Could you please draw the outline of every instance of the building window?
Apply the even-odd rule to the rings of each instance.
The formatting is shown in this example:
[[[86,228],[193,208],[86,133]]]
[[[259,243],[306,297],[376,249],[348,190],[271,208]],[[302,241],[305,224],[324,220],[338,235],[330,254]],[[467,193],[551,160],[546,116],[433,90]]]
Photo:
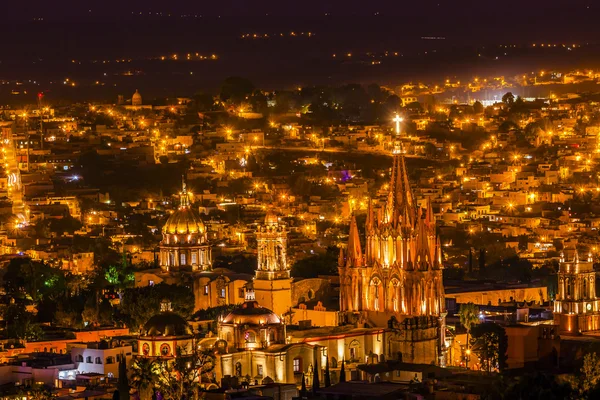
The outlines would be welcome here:
[[[235,376],[240,377],[242,376],[242,366],[240,362],[237,362],[235,365]]]
[[[257,365],[257,375],[262,376],[263,376],[263,365],[259,365],[261,364]]]
[[[160,352],[162,356],[166,356],[170,355],[170,346],[167,344],[162,344],[160,348]]]
[[[86,363],[91,363],[89,364],[93,363],[92,358],[91,356],[87,356],[86,359]]]
[[[225,298],[226,296],[226,289],[224,288],[222,288],[220,292],[220,296],[221,298]]]
[[[150,347],[148,343],[144,343],[142,346],[142,354],[146,356],[148,356],[150,352]]]
[[[357,358],[357,353],[356,348],[352,348],[348,349],[350,350],[350,359],[352,360],[356,360]]]
[[[149,280],[149,281],[148,285],[151,286],[151,287],[155,285],[155,282],[153,280]]]
[[[192,265],[197,264],[197,253],[193,252],[191,255],[191,263],[194,264]]]
[[[246,331],[244,335],[245,341],[248,343],[255,343],[256,341],[256,334],[252,331]]]
[[[238,297],[241,298],[245,298],[245,293],[244,288],[240,288],[239,290],[238,288]]]
[[[181,254],[180,257],[180,265],[187,265],[186,260],[187,262],[186,258],[186,254]]]
[[[83,356],[80,354],[76,356],[76,362],[83,362],[84,360]]]
[[[100,357],[96,357],[95,360],[95,364],[102,364],[102,359]]]
[[[206,285],[204,287],[204,295],[208,295],[209,293],[209,287],[210,286]]]
[[[302,371],[302,359],[299,357],[293,359],[293,372],[296,373],[301,373]]]
[[[113,364],[115,361],[114,357],[110,356],[106,358],[106,364]]]

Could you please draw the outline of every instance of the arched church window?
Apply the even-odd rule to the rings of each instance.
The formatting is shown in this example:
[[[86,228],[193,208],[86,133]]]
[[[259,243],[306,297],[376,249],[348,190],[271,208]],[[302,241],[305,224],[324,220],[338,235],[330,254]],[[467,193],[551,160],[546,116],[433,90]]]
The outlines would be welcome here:
[[[587,278],[584,278],[583,281],[583,298],[587,298]]]
[[[150,352],[150,347],[148,343],[144,343],[142,346],[142,354],[146,356],[148,356]]]
[[[349,348],[350,356],[350,360],[358,360],[360,355],[360,345],[358,341],[354,340],[350,343]]]
[[[170,347],[169,345],[165,343],[160,346],[160,352],[162,356],[166,356],[170,355]]]

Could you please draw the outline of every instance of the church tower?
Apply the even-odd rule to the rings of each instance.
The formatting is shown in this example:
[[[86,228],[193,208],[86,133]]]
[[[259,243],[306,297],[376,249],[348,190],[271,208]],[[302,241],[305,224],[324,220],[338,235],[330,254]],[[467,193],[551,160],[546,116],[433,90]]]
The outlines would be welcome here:
[[[580,260],[576,250],[572,261],[565,261],[564,253],[561,253],[561,261],[559,265],[558,280],[558,291],[554,305],[554,312],[555,324],[559,326],[560,334],[578,334],[583,332],[600,330],[600,301],[596,295],[595,282],[595,274],[592,256],[588,256],[587,260]]]
[[[340,278],[340,307],[342,312],[370,314],[366,317],[372,321],[382,319],[375,313],[384,313],[383,318],[395,314],[396,319],[401,320],[403,316],[440,316],[444,311],[444,292],[442,278],[441,246],[436,231],[435,220],[429,203],[424,207],[418,207],[411,188],[401,145],[397,138],[394,156],[389,192],[385,204],[375,212],[373,205],[369,204],[365,229],[366,233],[364,253],[361,247],[356,220],[352,216],[347,251],[341,254],[338,263]]]
[[[258,249],[257,259],[258,263],[255,277],[253,285],[256,300],[262,306],[273,311],[280,316],[289,311],[292,305],[290,268],[287,259],[287,232],[285,224],[279,222],[277,215],[269,211],[265,218],[264,224],[259,227],[256,234]]]

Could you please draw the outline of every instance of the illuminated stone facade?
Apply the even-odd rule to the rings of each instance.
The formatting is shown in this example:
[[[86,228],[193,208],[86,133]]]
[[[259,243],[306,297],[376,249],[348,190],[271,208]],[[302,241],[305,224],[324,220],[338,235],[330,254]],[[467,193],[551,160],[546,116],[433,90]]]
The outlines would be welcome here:
[[[163,239],[160,246],[160,265],[163,270],[169,271],[171,270],[186,269],[205,271],[210,270],[212,265],[212,258],[211,249],[207,240],[207,234],[205,226],[199,216],[192,210],[189,199],[185,183],[184,182],[180,198],[179,208],[168,219],[163,228]]]
[[[414,357],[404,357],[404,361],[415,362],[437,360],[443,364],[445,322],[444,293],[442,273],[441,248],[431,207],[418,207],[410,186],[404,158],[398,142],[395,149],[389,195],[385,204],[376,211],[370,203],[366,223],[366,249],[362,251],[356,219],[352,216],[347,250],[341,250],[338,265],[340,280],[340,310],[350,322],[373,326],[387,326],[407,331],[397,339],[406,345],[399,344],[398,351],[405,355],[412,353]],[[412,349],[415,342],[427,343],[426,348],[416,353]]]
[[[287,232],[285,224],[281,223],[276,215],[268,211],[263,225],[259,227],[256,234],[258,250],[258,254],[257,258],[258,262],[255,279],[253,285],[256,298],[259,304],[271,310],[275,313],[280,316],[289,311],[292,306],[292,280],[290,276],[290,269],[287,259]]]
[[[312,377],[313,369],[318,353],[319,347],[304,343],[288,344],[286,338],[286,330],[282,319],[272,311],[260,305],[255,301],[253,292],[248,292],[246,301],[235,309],[228,315],[219,321],[218,340],[214,346],[218,354],[216,377],[235,376],[243,380],[254,382],[269,378],[276,382],[294,383],[300,384],[303,372]]]
[[[596,296],[595,281],[595,272],[593,266],[593,260],[591,254],[586,261],[580,260],[576,251],[572,261],[565,261],[564,254],[561,254],[558,276],[558,292],[554,304],[555,322],[559,327],[561,334],[577,334],[583,332],[600,330],[600,299]]]

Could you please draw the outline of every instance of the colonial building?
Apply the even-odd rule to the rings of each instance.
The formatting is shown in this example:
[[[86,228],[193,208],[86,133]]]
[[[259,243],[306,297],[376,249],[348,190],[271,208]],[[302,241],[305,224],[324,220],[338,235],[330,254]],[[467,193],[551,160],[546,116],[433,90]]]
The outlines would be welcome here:
[[[554,313],[555,323],[559,328],[560,334],[577,334],[583,332],[600,330],[600,299],[597,298],[595,284],[595,273],[591,254],[586,261],[580,260],[576,250],[572,261],[565,261],[564,252],[561,256],[558,275],[558,291],[554,305]]]
[[[172,358],[179,355],[188,355],[192,353],[193,349],[193,336],[190,327],[185,319],[179,315],[171,311],[170,303],[164,301],[161,305],[161,313],[153,316],[146,323],[138,340],[138,345],[139,355],[145,357],[149,357]]]
[[[260,226],[256,234],[258,250],[257,260],[258,264],[254,281],[254,290],[257,301],[263,306],[272,310],[278,315],[282,315],[288,311],[292,305],[292,281],[286,253],[287,249],[287,233],[285,224],[279,222],[277,215],[269,211],[265,218],[264,225]]]
[[[192,210],[189,199],[186,186],[184,181],[182,191],[180,194],[180,203],[178,208],[168,219],[163,228],[163,239],[160,246],[160,264],[161,268],[167,271],[186,269],[206,271],[210,269],[212,264],[212,257],[210,245],[208,244],[206,228],[199,216]]]
[[[294,383],[301,384],[302,374],[306,374],[309,380],[315,370],[322,374],[321,368],[316,368],[315,363],[320,363],[318,356],[320,347],[306,343],[287,343],[285,326],[280,316],[268,309],[259,305],[254,298],[254,293],[249,291],[245,302],[239,306],[219,322],[218,335],[219,339],[214,346],[219,354],[217,358],[217,377],[234,376],[253,382],[261,382],[268,378],[276,382]]]
[[[345,314],[348,321],[371,326],[400,328],[401,337],[396,338],[395,343],[401,343],[396,350],[404,354],[410,354],[415,342],[428,343],[427,348],[404,361],[429,363],[433,359],[443,363],[445,320],[440,241],[436,234],[436,226],[430,204],[426,208],[418,207],[410,185],[404,157],[398,141],[395,150],[389,194],[384,204],[376,210],[369,204],[366,225],[366,249],[362,251],[356,219],[352,217],[347,251],[341,250],[338,264],[340,279],[340,311]]]

